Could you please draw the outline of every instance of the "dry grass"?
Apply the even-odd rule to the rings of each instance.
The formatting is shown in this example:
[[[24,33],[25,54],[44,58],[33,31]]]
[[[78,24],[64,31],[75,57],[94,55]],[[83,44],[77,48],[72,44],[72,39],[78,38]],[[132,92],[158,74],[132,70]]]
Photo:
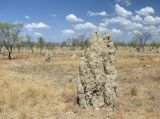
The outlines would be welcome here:
[[[131,96],[137,96],[137,90],[135,86],[131,88]]]
[[[80,51],[64,51],[58,50],[54,52],[54,57],[51,62],[45,63],[44,57],[38,54],[31,55],[28,53],[14,53],[15,59],[11,61],[7,60],[5,56],[0,55],[0,119],[66,119],[105,119],[109,118],[120,119],[159,119],[160,115],[160,94],[159,96],[160,88],[160,63],[160,54],[156,53],[147,53],[133,55],[129,52],[123,51],[118,51],[118,60],[116,65],[119,74],[118,78],[119,82],[117,104],[113,113],[106,109],[102,109],[97,111],[91,110],[84,110],[79,107],[76,103],[76,83],[78,68],[79,63]],[[72,58],[73,55],[76,55],[76,57]]]

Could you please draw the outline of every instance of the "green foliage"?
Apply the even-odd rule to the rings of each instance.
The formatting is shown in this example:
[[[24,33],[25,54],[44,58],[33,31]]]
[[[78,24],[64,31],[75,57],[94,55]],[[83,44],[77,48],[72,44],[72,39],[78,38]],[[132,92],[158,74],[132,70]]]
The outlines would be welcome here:
[[[114,45],[117,49],[118,47],[119,46],[123,47],[128,46],[126,45],[128,44],[123,41],[114,40]]]
[[[86,39],[86,35],[82,34],[83,35],[80,35],[73,37],[70,38],[65,41],[64,40],[61,44],[61,46],[72,46],[73,49],[77,48],[75,47],[80,47],[81,49],[85,49],[89,47],[89,41],[87,37]]]
[[[26,43],[27,47],[32,48],[34,47],[33,37],[29,35],[26,35]]]
[[[153,41],[151,44],[148,44],[152,47],[159,48],[160,47],[160,43],[156,42]]]
[[[20,37],[19,36],[20,33],[23,26],[23,24],[19,23],[14,23],[16,24],[10,23],[5,23],[1,22],[0,25],[0,38],[2,41],[4,46],[7,50],[9,55],[8,56],[9,59],[11,59],[12,48],[15,46],[16,42],[18,42]]]
[[[88,48],[90,44],[88,39],[83,40],[80,44],[80,47],[83,49],[87,49]]]
[[[40,55],[41,53],[42,48],[43,49],[45,45],[45,41],[43,37],[38,37],[38,45],[37,43],[38,46],[36,47],[40,48]]]
[[[44,38],[42,37],[38,37],[38,46],[40,49],[44,49],[43,48],[45,44]]]
[[[46,42],[46,47],[48,50],[52,50],[55,49],[56,45],[54,42],[48,42],[47,44]]]
[[[64,41],[59,45],[62,47],[67,46],[67,42],[65,41]]]

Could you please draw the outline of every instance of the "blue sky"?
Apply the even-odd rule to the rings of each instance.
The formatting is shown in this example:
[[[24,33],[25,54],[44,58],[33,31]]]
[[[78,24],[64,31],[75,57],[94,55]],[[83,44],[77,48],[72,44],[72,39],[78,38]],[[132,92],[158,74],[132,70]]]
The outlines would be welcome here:
[[[42,36],[48,41],[60,42],[72,36],[82,33],[90,33],[93,31],[106,32],[110,32],[115,39],[122,40],[126,41],[130,39],[134,33],[137,33],[143,31],[151,31],[154,36],[159,36],[160,32],[160,0],[0,0],[0,22],[19,22],[24,23],[23,34],[30,34],[36,37]]]

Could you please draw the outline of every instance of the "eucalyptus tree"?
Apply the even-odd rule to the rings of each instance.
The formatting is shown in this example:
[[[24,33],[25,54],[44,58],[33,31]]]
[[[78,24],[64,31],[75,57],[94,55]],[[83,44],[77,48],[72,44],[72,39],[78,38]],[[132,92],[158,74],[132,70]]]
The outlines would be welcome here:
[[[45,45],[45,41],[43,37],[38,37],[38,46],[40,50],[40,55],[41,53],[41,52]]]
[[[1,22],[0,25],[0,38],[2,41],[5,48],[7,49],[8,53],[8,58],[11,59],[12,59],[11,55],[13,51],[13,47],[14,47],[19,38],[20,33],[23,26],[23,24],[19,23],[5,23]]]
[[[1,51],[3,47],[3,45],[2,40],[0,38],[0,53],[1,55]]]
[[[23,36],[20,36],[19,34],[19,38],[18,38],[16,43],[15,46],[18,50],[19,54],[21,51],[21,50],[24,46],[23,40]]]
[[[33,49],[35,44],[34,45],[33,37],[30,35],[26,35],[26,41],[27,47],[29,47],[31,51],[32,54],[34,51]]]

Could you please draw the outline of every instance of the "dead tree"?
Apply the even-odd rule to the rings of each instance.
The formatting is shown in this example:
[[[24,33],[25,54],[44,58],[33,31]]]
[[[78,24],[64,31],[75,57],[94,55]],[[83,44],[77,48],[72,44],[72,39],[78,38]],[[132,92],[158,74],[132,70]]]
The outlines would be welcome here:
[[[137,50],[139,52],[143,52],[144,50],[145,44],[146,46],[147,41],[151,40],[152,36],[151,32],[139,32],[135,34],[134,35],[133,39],[137,44],[138,45]]]

